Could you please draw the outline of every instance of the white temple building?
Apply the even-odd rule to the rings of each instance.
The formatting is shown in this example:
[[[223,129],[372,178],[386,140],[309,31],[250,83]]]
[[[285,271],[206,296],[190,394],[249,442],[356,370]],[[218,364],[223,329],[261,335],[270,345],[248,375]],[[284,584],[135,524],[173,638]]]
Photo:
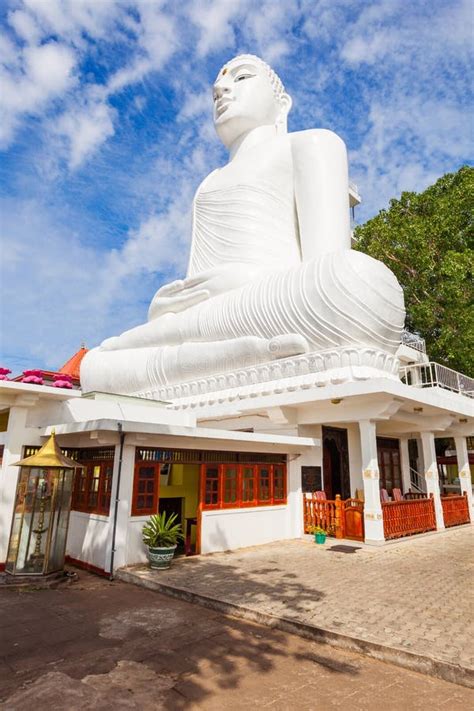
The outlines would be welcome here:
[[[187,277],[159,289],[150,306],[148,322],[103,343],[83,357],[80,390],[0,380],[0,445],[4,445],[0,485],[0,565],[5,565],[12,522],[28,493],[17,493],[18,460],[35,452],[54,429],[63,453],[77,462],[67,543],[69,559],[103,574],[147,559],[140,532],[149,515],[158,511],[177,512],[186,532],[185,552],[205,554],[302,536],[316,524],[338,537],[380,546],[391,539],[468,523],[474,519],[469,451],[474,433],[474,380],[428,360],[422,339],[403,332],[405,315],[402,289],[388,267],[351,248],[349,208],[359,203],[357,189],[349,183],[345,145],[333,132],[318,129],[287,134],[285,121],[292,102],[276,74],[259,59],[246,54],[224,65],[214,84],[214,121],[219,136],[230,151],[229,163],[206,177],[194,199],[192,246]],[[440,481],[436,438],[452,438],[455,475]]]

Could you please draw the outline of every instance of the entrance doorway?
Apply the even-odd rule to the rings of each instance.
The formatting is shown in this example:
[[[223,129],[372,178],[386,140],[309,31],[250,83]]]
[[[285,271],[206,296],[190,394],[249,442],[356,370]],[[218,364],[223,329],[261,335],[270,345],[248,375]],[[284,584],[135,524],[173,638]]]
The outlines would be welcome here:
[[[391,496],[394,488],[402,489],[402,482],[400,458],[399,443],[399,439],[385,438],[377,437],[377,444],[378,460],[380,476],[380,487],[386,490]]]
[[[335,499],[336,494],[340,494],[342,499],[350,498],[350,485],[349,460],[347,430],[333,427],[322,427],[323,447],[323,473],[324,489],[327,499]]]

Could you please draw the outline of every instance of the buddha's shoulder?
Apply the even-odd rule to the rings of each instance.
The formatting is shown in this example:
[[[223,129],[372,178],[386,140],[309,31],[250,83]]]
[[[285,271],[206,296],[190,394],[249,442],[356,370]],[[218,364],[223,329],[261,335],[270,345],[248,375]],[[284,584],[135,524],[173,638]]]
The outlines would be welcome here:
[[[298,152],[302,150],[306,150],[311,147],[318,148],[324,147],[329,148],[333,147],[340,150],[342,147],[345,151],[344,141],[334,132],[330,130],[322,128],[316,128],[293,132],[288,134],[293,152]]]

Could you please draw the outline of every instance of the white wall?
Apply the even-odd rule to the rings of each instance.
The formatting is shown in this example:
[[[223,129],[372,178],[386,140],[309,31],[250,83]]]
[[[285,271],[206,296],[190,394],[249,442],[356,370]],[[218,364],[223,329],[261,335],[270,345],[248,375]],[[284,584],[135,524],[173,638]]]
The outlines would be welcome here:
[[[146,548],[142,541],[142,530],[143,526],[149,518],[149,516],[135,516],[129,518],[127,533],[127,539],[125,557],[126,562],[123,564],[130,565],[147,562]],[[116,567],[120,567],[118,563]]]
[[[267,543],[292,537],[290,529],[290,508],[286,505],[279,506],[269,506],[207,511],[202,511],[201,536],[201,553],[207,553],[231,550],[249,546]]]
[[[66,554],[70,557],[92,565],[108,572],[110,568],[110,562],[108,554],[108,546],[112,532],[112,517],[101,516],[71,510],[66,549]]]

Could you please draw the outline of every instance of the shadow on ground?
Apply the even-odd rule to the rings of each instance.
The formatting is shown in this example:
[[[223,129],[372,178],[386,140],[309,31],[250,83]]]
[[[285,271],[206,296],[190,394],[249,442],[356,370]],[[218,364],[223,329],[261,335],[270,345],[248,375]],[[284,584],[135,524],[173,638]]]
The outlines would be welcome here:
[[[228,618],[218,613],[118,581],[110,582],[82,572],[77,583],[65,588],[39,591],[4,591],[0,596],[1,622],[4,633],[1,640],[0,695],[6,709],[25,709],[126,708],[185,709],[194,703],[209,708],[211,700],[226,690],[238,689],[244,681],[258,680],[261,694],[265,694],[265,678],[278,670],[293,673],[295,683],[302,674],[309,679],[317,666],[332,677],[358,675],[357,665],[314,651],[319,647],[274,630],[263,629],[253,623]],[[294,610],[319,594],[316,590],[296,587],[289,574],[278,589],[268,590],[262,578],[254,596],[275,595],[286,601],[291,600]],[[245,588],[244,576],[239,575],[236,586]],[[227,575],[237,575],[230,566]]]

